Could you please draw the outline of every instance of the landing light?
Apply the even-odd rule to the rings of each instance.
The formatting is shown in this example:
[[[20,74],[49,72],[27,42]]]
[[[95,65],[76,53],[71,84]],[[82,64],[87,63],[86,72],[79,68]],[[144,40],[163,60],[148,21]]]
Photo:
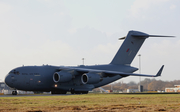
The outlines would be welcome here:
[[[57,87],[57,84],[55,84],[55,87]]]

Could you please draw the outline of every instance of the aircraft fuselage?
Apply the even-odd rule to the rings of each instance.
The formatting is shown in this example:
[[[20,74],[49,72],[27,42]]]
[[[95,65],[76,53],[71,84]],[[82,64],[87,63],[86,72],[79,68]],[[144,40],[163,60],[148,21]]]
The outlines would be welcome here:
[[[29,91],[51,91],[58,90],[71,91],[72,89],[76,91],[88,91],[93,89],[107,84],[119,79],[123,77],[123,76],[118,75],[112,76],[105,76],[101,82],[94,84],[83,84],[81,80],[81,76],[85,73],[78,72],[78,75],[76,75],[69,81],[61,83],[55,83],[53,80],[53,74],[56,72],[60,71],[61,66],[51,66],[47,65],[45,66],[27,66],[19,67],[14,69],[9,72],[5,79],[6,84],[11,87],[15,89]],[[69,68],[74,69],[82,68],[86,69],[101,70],[122,71],[121,72],[131,73],[139,69],[133,67],[122,65],[100,65],[90,66],[86,66],[80,65],[82,66],[72,67],[68,67],[69,70]]]

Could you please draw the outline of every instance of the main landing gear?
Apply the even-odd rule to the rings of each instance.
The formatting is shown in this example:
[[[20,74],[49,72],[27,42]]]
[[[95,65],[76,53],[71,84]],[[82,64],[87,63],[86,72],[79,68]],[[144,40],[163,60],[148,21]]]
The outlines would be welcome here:
[[[71,90],[71,94],[88,94],[88,91],[77,91]],[[66,94],[68,92],[66,91],[51,91],[51,94]]]
[[[15,89],[13,92],[12,90],[12,95],[17,95],[17,91]]]
[[[71,94],[88,94],[88,91],[71,91]]]
[[[88,94],[88,91],[75,91],[72,87],[70,91],[72,95],[73,94]]]
[[[66,91],[51,91],[51,94],[66,94],[68,92]]]

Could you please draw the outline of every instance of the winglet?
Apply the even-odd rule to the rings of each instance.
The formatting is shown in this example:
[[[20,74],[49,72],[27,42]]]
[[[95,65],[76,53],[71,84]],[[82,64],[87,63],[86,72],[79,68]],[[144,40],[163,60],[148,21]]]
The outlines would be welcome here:
[[[162,66],[156,75],[157,76],[153,76],[156,77],[161,76],[162,71],[164,67],[164,65],[162,65]]]

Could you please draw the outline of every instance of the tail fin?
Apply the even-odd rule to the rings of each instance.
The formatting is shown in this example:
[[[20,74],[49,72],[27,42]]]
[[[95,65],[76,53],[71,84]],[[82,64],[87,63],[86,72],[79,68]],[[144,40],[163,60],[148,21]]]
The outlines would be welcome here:
[[[166,36],[152,35],[148,35],[148,34],[137,31],[129,31],[128,35],[125,37],[119,39],[125,39],[123,43],[119,49],[115,56],[110,64],[125,64],[130,65],[140,48],[144,42],[146,38],[151,37],[174,37],[172,36]]]

